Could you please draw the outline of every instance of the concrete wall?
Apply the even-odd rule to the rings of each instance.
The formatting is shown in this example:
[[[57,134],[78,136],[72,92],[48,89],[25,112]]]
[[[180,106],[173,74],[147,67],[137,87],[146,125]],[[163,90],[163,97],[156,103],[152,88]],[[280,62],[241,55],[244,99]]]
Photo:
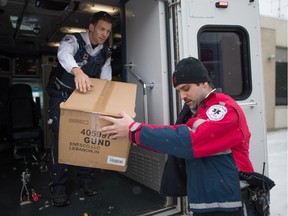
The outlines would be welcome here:
[[[275,60],[273,56],[275,57],[276,48],[276,44],[275,30],[271,29],[263,28],[261,29],[262,51],[262,59],[264,78],[264,96],[265,100],[266,118],[266,124],[268,129],[271,129],[275,127],[275,117],[274,112],[275,114],[275,77],[276,73]],[[266,42],[269,41],[269,43]]]
[[[261,16],[260,18],[260,22],[261,28],[273,29],[275,30],[276,44],[277,47],[283,47],[287,48],[287,20]],[[269,42],[268,40],[267,42]]]
[[[270,130],[282,128],[287,128],[287,114],[288,106],[275,106],[275,93],[276,85],[275,87],[276,69],[276,61],[284,61],[277,59],[276,54],[276,48],[287,48],[287,20],[280,19],[269,17],[265,17],[261,16],[260,19],[261,30],[262,50],[262,58],[263,66],[264,80],[265,88],[264,86],[266,113],[266,119],[267,129]]]

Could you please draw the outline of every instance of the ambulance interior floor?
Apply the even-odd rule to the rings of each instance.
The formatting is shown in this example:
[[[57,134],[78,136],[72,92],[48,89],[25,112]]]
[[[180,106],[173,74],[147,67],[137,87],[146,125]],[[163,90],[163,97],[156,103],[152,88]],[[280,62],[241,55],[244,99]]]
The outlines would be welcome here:
[[[70,166],[68,174],[69,175],[68,188],[70,205],[65,207],[56,207],[52,205],[48,188],[49,182],[49,171],[40,168],[40,164],[36,162],[32,157],[26,160],[26,164],[23,159],[13,159],[12,149],[0,150],[0,215],[10,216],[29,216],[33,215],[38,216],[58,216],[62,215],[77,216],[131,216],[159,209],[164,205],[165,201],[163,197],[157,192],[124,176],[124,175],[114,171],[95,170],[95,178],[94,182],[98,192],[98,194],[92,197],[85,196],[78,186],[76,179],[76,169]],[[30,186],[26,184],[30,195],[30,203],[25,201],[20,195],[23,186],[25,181],[25,172],[27,168],[29,178]],[[33,188],[38,196],[39,200],[34,202],[31,193],[31,188]]]

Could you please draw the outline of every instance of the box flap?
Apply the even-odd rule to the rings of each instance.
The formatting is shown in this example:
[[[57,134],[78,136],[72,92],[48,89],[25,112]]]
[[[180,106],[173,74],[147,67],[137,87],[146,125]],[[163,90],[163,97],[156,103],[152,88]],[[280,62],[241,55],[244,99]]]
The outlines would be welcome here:
[[[68,100],[61,104],[61,109],[79,110],[80,111],[98,113],[107,115],[118,116],[118,112],[124,111],[128,113],[131,117],[135,117],[135,111],[136,92],[137,86],[136,84],[120,82],[103,80],[92,78],[91,79],[94,86],[92,90],[88,92],[84,93],[80,93],[79,91],[75,90],[68,99]]]

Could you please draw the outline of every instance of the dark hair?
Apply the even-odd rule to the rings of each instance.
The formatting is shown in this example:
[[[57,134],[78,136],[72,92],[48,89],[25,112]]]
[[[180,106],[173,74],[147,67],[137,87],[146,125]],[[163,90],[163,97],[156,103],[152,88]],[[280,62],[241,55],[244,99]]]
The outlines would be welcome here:
[[[215,88],[214,83],[213,85],[212,81],[207,81],[208,85],[213,89]],[[199,85],[200,87],[200,83],[196,83],[198,87]],[[204,83],[204,82],[203,81],[203,83]]]
[[[91,18],[90,23],[94,24],[93,25],[97,24],[99,20],[102,20],[107,22],[113,24],[113,19],[111,15],[106,12],[102,11],[99,11],[101,12],[94,13]]]

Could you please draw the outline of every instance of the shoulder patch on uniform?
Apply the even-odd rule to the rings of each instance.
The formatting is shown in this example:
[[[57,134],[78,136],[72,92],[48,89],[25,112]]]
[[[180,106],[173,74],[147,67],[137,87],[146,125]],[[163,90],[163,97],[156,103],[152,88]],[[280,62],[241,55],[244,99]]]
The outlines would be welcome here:
[[[219,105],[214,105],[210,107],[206,112],[206,114],[210,120],[215,121],[219,121],[223,119],[227,112],[227,108],[225,106]]]
[[[68,35],[64,36],[65,37],[61,40],[64,41],[68,43],[72,43],[75,42],[75,37],[72,35]]]

